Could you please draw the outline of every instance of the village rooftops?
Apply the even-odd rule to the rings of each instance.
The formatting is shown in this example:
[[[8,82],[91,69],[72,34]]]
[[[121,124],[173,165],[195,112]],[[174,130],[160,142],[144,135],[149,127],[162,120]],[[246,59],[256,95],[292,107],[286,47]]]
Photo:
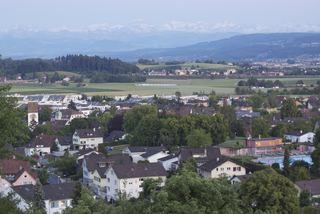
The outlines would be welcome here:
[[[217,167],[229,161],[235,164],[240,165],[242,164],[239,164],[229,159],[225,158],[221,158],[217,157],[219,158],[212,159],[200,166],[198,168],[205,171],[211,171]]]
[[[28,143],[23,147],[29,148],[44,147],[51,147],[53,143],[57,137],[58,136],[48,135],[39,135],[34,138]]]
[[[178,157],[178,154],[174,153],[171,154],[165,157],[158,159],[158,160],[163,162],[174,158]]]
[[[166,152],[168,151],[166,147],[164,146],[152,147],[144,146],[141,146],[137,147],[128,147],[128,149],[132,152],[147,152],[152,150],[153,151],[166,151]]]
[[[96,129],[94,128],[92,129],[76,129],[75,131],[79,136],[81,138],[98,138],[103,137],[103,134],[101,130],[100,129]]]
[[[190,148],[182,149],[180,153],[182,161],[185,162],[190,157],[197,156],[195,155],[200,156],[195,158],[197,162],[202,161],[207,161],[211,159],[219,157],[220,159],[221,157],[220,148],[209,147],[205,148]]]
[[[164,168],[161,163],[140,163],[138,164],[134,164],[118,165],[114,165],[109,168],[109,170],[113,170],[116,175],[118,179],[132,178],[143,177],[154,177],[167,176],[168,174],[166,170]]]
[[[57,200],[71,199],[70,194],[74,193],[73,192],[74,187],[75,183],[60,183],[62,184],[45,185],[41,186],[45,194],[44,200],[59,201]],[[23,185],[19,186],[13,186],[12,189],[18,193],[21,197],[29,201],[33,201],[33,190],[35,186],[33,185]]]
[[[116,164],[114,165],[130,164],[131,162],[130,156],[127,154],[107,154],[109,155],[103,154],[97,154],[93,153],[91,154],[84,157],[84,158],[86,161],[86,166],[88,170],[88,171],[93,172],[95,168],[96,169],[99,168],[99,163],[106,163],[104,168],[108,168],[108,167],[107,163]]]
[[[112,131],[109,135],[105,140],[107,142],[112,142],[119,139],[120,138],[124,135],[125,135],[125,131],[118,131],[114,130],[116,131]]]
[[[283,135],[299,136],[302,136],[309,133],[310,132],[305,132],[301,130],[295,130],[291,131]]]

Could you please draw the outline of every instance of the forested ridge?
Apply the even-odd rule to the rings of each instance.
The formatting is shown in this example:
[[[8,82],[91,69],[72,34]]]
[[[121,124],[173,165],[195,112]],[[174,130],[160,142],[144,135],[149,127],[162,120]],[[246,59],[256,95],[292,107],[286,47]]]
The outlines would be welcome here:
[[[57,70],[65,71],[76,72],[86,76],[87,78],[91,78],[94,71],[96,75],[96,72],[106,75],[110,75],[113,77],[116,75],[125,75],[134,73],[138,73],[140,71],[138,67],[129,63],[123,62],[118,59],[113,59],[104,57],[102,58],[98,56],[89,56],[79,54],[81,55],[74,55],[60,56],[54,59],[48,60],[38,59],[12,60],[11,58],[2,60],[0,60],[0,70],[2,70],[3,75],[10,79],[11,79],[17,74],[38,72],[53,71],[59,71]],[[136,81],[132,77],[130,81]]]

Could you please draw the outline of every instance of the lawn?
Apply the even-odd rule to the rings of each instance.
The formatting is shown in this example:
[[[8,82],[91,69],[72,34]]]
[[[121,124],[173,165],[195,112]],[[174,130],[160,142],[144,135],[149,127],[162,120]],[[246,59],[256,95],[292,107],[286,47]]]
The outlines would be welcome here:
[[[113,146],[114,150],[108,151],[109,154],[121,154],[123,150],[129,146],[130,145],[122,145],[120,146]]]

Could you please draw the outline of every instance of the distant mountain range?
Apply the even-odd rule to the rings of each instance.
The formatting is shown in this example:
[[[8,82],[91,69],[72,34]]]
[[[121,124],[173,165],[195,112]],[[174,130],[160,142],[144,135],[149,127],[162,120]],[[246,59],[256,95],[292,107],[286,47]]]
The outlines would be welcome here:
[[[205,22],[190,23],[172,22],[157,26],[150,24],[143,20],[137,20],[127,26],[113,26],[106,24],[99,24],[77,29],[60,28],[50,29],[46,29],[29,26],[15,26],[9,29],[0,30],[0,52],[4,58],[9,57],[14,59],[35,58],[53,58],[60,55],[73,54],[83,54],[116,57],[126,61],[135,61],[140,58],[154,58],[158,60],[191,59],[225,59],[242,60],[255,58],[278,57],[278,55],[273,53],[283,49],[283,44],[287,48],[297,47],[294,40],[299,37],[312,36],[314,32],[320,32],[320,26],[310,25],[305,24],[303,25],[285,24],[273,27],[263,26],[251,26],[226,22],[213,24]],[[259,34],[247,35],[251,33],[273,33],[276,32],[283,32],[279,34]],[[303,52],[300,48],[297,54],[309,54],[309,52]],[[285,33],[288,32],[310,32],[305,34],[293,33]],[[288,55],[279,54],[282,56],[288,56],[292,53]],[[246,54],[242,54],[245,48]],[[257,50],[261,47],[261,51]]]

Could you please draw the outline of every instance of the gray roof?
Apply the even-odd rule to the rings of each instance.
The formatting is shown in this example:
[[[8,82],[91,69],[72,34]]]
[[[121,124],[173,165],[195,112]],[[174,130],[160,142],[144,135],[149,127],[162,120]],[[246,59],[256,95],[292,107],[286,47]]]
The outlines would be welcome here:
[[[107,142],[112,142],[118,139],[124,135],[125,135],[125,131],[112,131],[109,135],[105,140]]]
[[[91,153],[92,152],[97,150],[89,148],[88,148],[83,150],[82,150],[76,153],[77,156],[80,156]]]
[[[212,159],[207,162],[199,167],[198,168],[205,171],[211,171],[217,167],[228,161],[232,162],[240,166],[241,166],[240,164],[236,163],[229,159],[225,158],[221,158],[217,159]]]
[[[109,155],[103,154],[97,154],[93,153],[91,154],[84,157],[84,158],[86,161],[86,166],[88,170],[88,171],[92,172],[96,169],[99,168],[99,163],[106,163],[118,165],[127,164],[131,164],[131,160],[129,155],[127,154],[107,154]]]
[[[317,179],[313,179],[309,181],[308,180],[295,182],[295,186],[296,184],[300,189],[305,190],[306,190],[310,191],[311,188],[311,192],[314,195],[320,195],[320,178]]]
[[[302,136],[309,133],[310,132],[306,132],[298,130],[295,130],[291,131],[283,135],[299,136]]]
[[[153,147],[145,146],[141,146],[137,147],[128,147],[128,149],[132,152],[147,152],[152,150],[155,151],[168,151],[166,147],[164,146]]]
[[[42,187],[45,194],[45,200],[57,201],[58,200],[68,199],[72,198],[69,196],[73,193],[74,185],[76,183],[63,183],[61,184],[43,185]],[[34,201],[32,196],[34,185],[28,185],[14,186],[11,188],[15,191],[23,198],[30,201]]]
[[[118,178],[118,179],[129,178],[147,177],[151,177],[168,176],[167,172],[164,168],[161,163],[138,163],[140,164],[135,164],[117,165],[113,165],[112,168]]]
[[[59,142],[60,145],[71,145],[72,143],[72,137],[70,136],[58,136],[57,138]]]
[[[178,154],[177,153],[173,153],[165,157],[158,159],[159,162],[159,160],[163,162],[171,159],[179,157],[178,156]]]
[[[151,150],[141,155],[140,156],[144,158],[147,158],[159,153],[163,151],[157,151]]]
[[[236,111],[237,119],[239,119],[245,116],[254,117],[260,117],[260,112],[256,112],[244,111],[238,110]]]
[[[195,158],[197,162],[204,162],[218,157],[221,158],[221,155],[220,150],[221,149],[212,147],[208,147],[206,148],[192,148],[182,149],[181,152],[180,151],[182,161],[185,162],[188,158],[194,156],[192,155],[199,154],[204,155],[204,156],[199,158]]]
[[[101,130],[96,128],[94,132],[93,129],[77,129],[74,131],[78,133],[76,134],[78,134],[80,138],[88,138],[88,137],[92,138],[96,138],[103,137],[103,134]]]

